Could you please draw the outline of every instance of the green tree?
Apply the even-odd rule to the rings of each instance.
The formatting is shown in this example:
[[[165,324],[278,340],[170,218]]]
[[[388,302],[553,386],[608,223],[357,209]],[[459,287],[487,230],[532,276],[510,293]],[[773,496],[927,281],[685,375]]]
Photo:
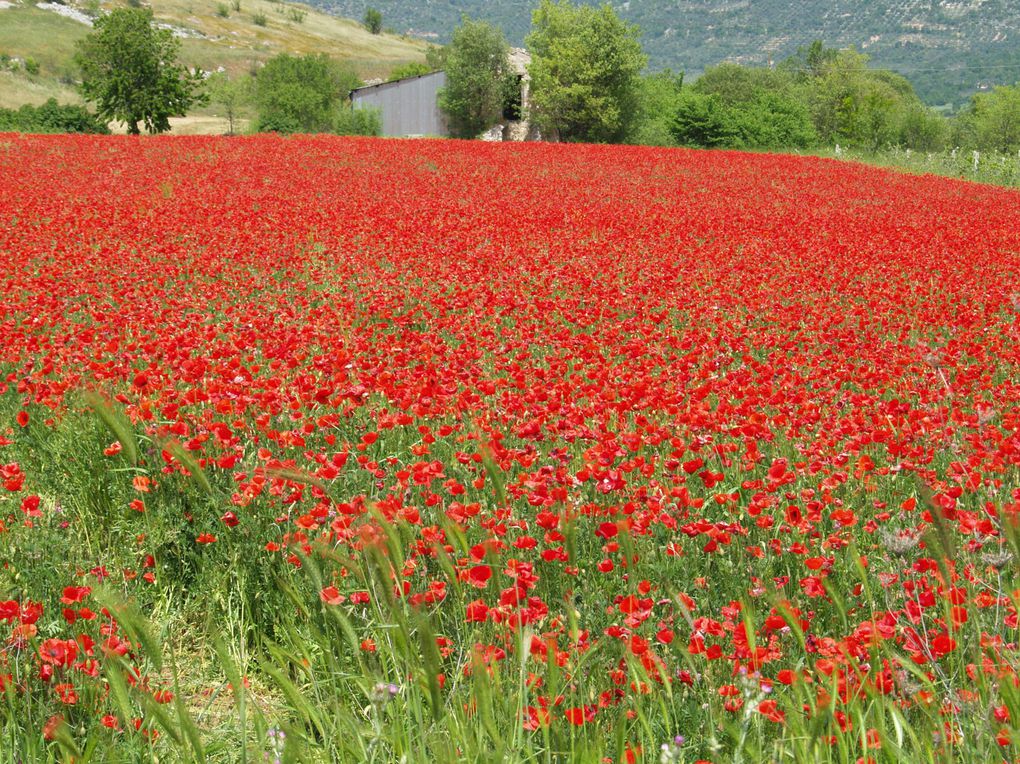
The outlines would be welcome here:
[[[681,92],[671,127],[675,142],[679,145],[706,148],[732,147],[739,142],[739,129],[730,109],[723,105],[720,98],[713,94],[703,94],[690,89],[686,89]]]
[[[730,106],[751,103],[764,92],[784,92],[788,90],[792,81],[787,73],[760,67],[748,67],[734,63],[727,62],[714,66],[708,67],[692,86],[697,92],[709,95],[715,95],[725,105]]]
[[[223,72],[219,72],[208,77],[208,91],[212,103],[222,107],[224,116],[228,119],[228,135],[234,135],[236,123],[242,111],[251,102],[252,92],[252,80],[248,76],[232,79]]]
[[[832,64],[840,53],[839,49],[826,47],[821,40],[815,40],[809,45],[798,47],[796,53],[781,62],[778,67],[780,71],[801,79],[821,76],[827,66]]]
[[[260,132],[301,133],[333,132],[341,105],[349,96],[351,90],[361,84],[354,71],[340,65],[323,54],[308,54],[302,57],[280,54],[267,61],[256,77],[255,100],[258,115],[257,128]]]
[[[170,130],[169,116],[183,116],[194,105],[206,102],[201,74],[187,69],[177,61],[180,45],[170,31],[154,27],[151,9],[123,8],[96,19],[94,31],[78,43],[75,59],[82,72],[81,92],[86,101],[95,102],[98,116],[106,121],[117,120],[124,122],[130,134],[138,134],[141,122],[151,134]]]
[[[996,150],[1011,152],[1020,149],[1020,85],[1015,86],[997,86],[992,91],[975,95],[963,117],[964,121],[968,123],[976,146],[983,150]]]
[[[641,49],[638,27],[624,23],[608,4],[597,9],[586,5],[574,6],[567,0],[555,4],[550,0],[543,0],[532,16],[532,30],[525,41],[532,57],[528,70],[531,77],[531,117],[545,135],[567,141],[618,142],[630,134],[637,119],[641,72],[647,60]]]
[[[919,102],[908,106],[900,118],[900,143],[907,148],[927,152],[943,150],[946,146],[949,135],[949,123],[947,119],[932,109]]]
[[[818,143],[818,137],[815,131],[807,105],[782,90],[763,90],[753,100],[738,107],[731,107],[739,139],[739,147],[745,148],[779,150],[795,148],[800,149],[810,148]]]
[[[429,44],[426,51],[426,65],[433,71],[445,69],[446,63],[447,48],[444,46],[440,46]]]
[[[509,62],[509,47],[501,32],[488,23],[464,18],[454,32],[450,43],[445,50],[446,85],[439,92],[439,107],[447,117],[452,134],[457,137],[472,138],[501,120],[505,91],[504,82],[510,73]]]
[[[349,105],[342,105],[336,116],[332,132],[338,135],[356,135],[377,136],[382,134],[382,116],[380,110],[369,108],[353,108]]]
[[[675,74],[668,69],[641,77],[638,100],[639,110],[627,141],[641,145],[653,145],[666,146],[675,145],[676,141],[672,130],[674,117],[679,107],[684,77],[683,73]]]
[[[796,76],[789,71],[780,71],[758,67],[745,67],[731,62],[708,68],[691,88],[698,94],[716,99],[717,121],[726,128],[726,141],[720,145],[739,148],[774,149],[807,148],[818,141],[806,102],[796,86]]]
[[[807,85],[814,124],[821,139],[827,143],[839,142],[846,145],[876,151],[884,145],[898,143],[902,134],[902,118],[910,106],[920,103],[908,81],[892,72],[868,69],[868,56],[850,49],[842,51],[834,58],[824,63],[818,73]]]
[[[383,17],[381,12],[372,6],[366,9],[363,22],[366,28],[373,34],[381,34],[383,27]]]

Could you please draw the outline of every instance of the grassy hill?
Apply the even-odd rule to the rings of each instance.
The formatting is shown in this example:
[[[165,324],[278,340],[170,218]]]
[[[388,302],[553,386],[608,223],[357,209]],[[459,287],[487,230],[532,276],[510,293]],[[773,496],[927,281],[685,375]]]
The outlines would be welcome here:
[[[922,98],[935,105],[960,103],[979,88],[1020,81],[1020,4],[1013,0],[959,0],[950,3],[927,0],[662,0],[615,0],[612,4],[624,19],[640,26],[652,69],[670,68],[696,74],[707,66],[725,60],[764,65],[792,54],[798,46],[819,39],[834,47],[854,46],[872,56],[875,65],[894,69],[911,79]],[[431,36],[444,43],[463,13],[498,24],[512,41],[519,43],[530,27],[530,12],[539,0],[427,0],[372,0],[390,27]],[[365,0],[308,0],[314,4],[341,14],[361,15]]]
[[[426,44],[420,40],[389,34],[371,35],[360,23],[322,12],[301,4],[263,0],[241,0],[238,12],[229,0],[154,0],[151,4],[157,22],[170,26],[181,39],[184,63],[208,71],[240,73],[281,52],[301,54],[323,52],[336,59],[349,62],[364,79],[383,76],[400,64],[424,60]],[[86,15],[122,6],[123,2],[70,0],[63,6],[26,0],[6,0],[0,3],[0,56],[37,63],[39,73],[29,74],[22,64],[0,72],[0,107],[12,108],[26,103],[39,104],[52,96],[65,103],[80,100],[74,86],[78,73],[72,59],[75,42],[90,32]],[[222,132],[213,105],[175,123],[175,132]]]

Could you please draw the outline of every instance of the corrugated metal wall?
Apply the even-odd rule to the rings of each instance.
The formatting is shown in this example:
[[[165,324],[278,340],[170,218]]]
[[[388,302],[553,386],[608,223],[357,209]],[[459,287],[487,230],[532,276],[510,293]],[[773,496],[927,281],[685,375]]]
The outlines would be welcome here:
[[[375,107],[382,111],[383,136],[406,136],[417,135],[446,136],[448,131],[445,119],[438,106],[437,91],[444,86],[446,81],[445,72],[441,71],[399,81],[361,88],[351,93],[354,107]]]

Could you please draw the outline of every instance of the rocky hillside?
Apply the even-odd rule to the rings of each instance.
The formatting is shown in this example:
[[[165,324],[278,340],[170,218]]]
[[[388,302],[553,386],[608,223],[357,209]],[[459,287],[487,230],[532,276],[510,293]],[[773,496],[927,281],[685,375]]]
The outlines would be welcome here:
[[[189,66],[237,74],[250,70],[277,53],[323,53],[349,63],[364,79],[384,77],[398,65],[424,60],[426,44],[418,39],[386,33],[373,35],[360,22],[323,12],[302,4],[270,0],[155,0],[143,3],[152,7],[157,23],[172,30],[181,41],[181,58]],[[74,86],[79,74],[73,60],[75,42],[89,33],[95,15],[126,4],[126,0],[64,0],[60,3],[29,0],[0,0],[0,107],[13,108],[25,103],[38,104],[53,96],[63,103],[78,100]]]

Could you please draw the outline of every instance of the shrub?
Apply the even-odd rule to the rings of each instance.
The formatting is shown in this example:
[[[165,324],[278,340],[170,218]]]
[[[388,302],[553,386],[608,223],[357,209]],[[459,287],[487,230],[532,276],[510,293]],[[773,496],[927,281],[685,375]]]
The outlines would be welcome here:
[[[339,110],[333,132],[339,135],[352,135],[375,136],[381,135],[382,129],[382,120],[380,110],[374,109],[352,108],[346,107]]]
[[[353,71],[338,64],[324,55],[308,55],[301,57],[281,54],[269,60],[256,77],[256,103],[258,111],[258,130],[262,132],[301,133],[333,132],[341,102],[360,81]]]
[[[370,7],[366,10],[363,22],[366,28],[373,34],[379,34],[382,32],[383,20],[381,12],[377,9]]]
[[[414,62],[399,66],[392,70],[386,80],[390,82],[406,78],[424,75],[429,73],[433,70],[427,64],[423,63]]]
[[[254,14],[252,18],[253,22],[256,26],[265,27],[267,26],[267,22],[268,20],[266,14],[262,12],[257,12],[259,13]]]
[[[685,146],[709,148],[735,145],[739,130],[727,108],[721,104],[717,95],[706,95],[690,90],[681,91],[671,129],[676,143]]]
[[[17,109],[0,109],[0,131],[31,133],[78,133],[109,134],[109,128],[104,122],[82,105],[59,104],[52,98],[40,106],[25,105]]]

